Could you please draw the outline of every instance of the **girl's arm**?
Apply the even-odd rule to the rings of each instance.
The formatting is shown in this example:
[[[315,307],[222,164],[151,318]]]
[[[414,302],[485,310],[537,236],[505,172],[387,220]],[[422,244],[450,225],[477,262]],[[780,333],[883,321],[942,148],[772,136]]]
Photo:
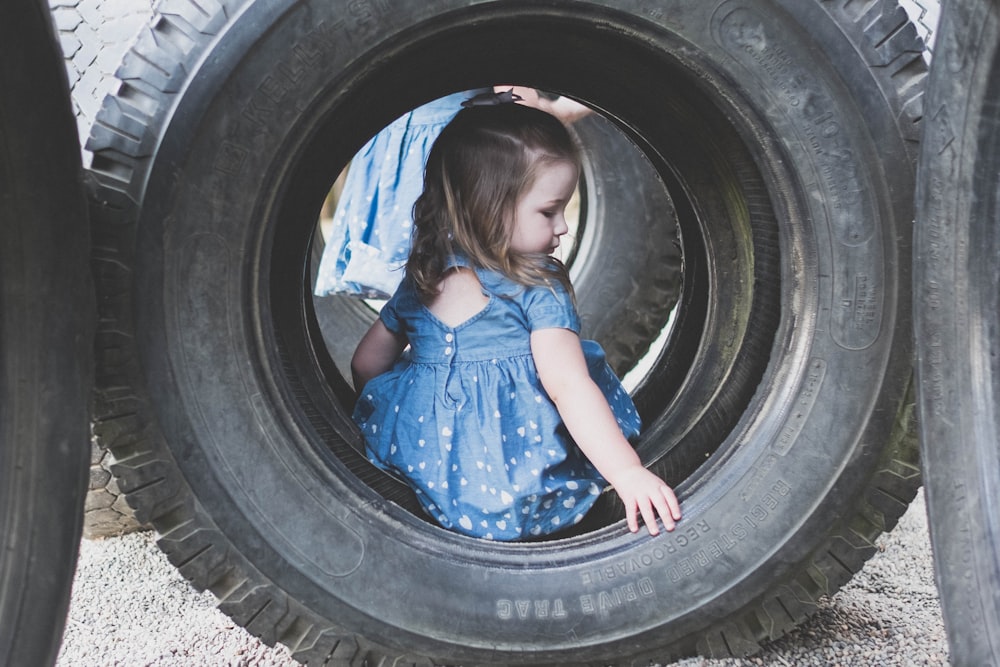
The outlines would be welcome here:
[[[365,334],[356,349],[352,358],[351,367],[355,390],[359,393],[367,382],[378,375],[390,370],[408,343],[405,334],[391,332],[379,318]]]
[[[572,437],[593,465],[614,488],[625,504],[629,529],[638,532],[638,516],[641,515],[651,536],[658,534],[656,515],[662,520],[667,531],[671,531],[681,516],[679,504],[673,491],[665,482],[644,467],[628,440],[624,437],[602,392],[590,377],[578,336],[571,329],[547,328],[530,333],[532,354],[542,385],[557,408]]]

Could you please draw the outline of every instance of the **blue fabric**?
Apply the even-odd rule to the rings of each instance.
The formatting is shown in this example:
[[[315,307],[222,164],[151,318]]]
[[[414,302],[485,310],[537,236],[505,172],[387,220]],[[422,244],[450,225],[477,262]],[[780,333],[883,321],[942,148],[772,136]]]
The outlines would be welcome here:
[[[461,108],[461,103],[481,91],[474,90],[454,94],[432,101],[402,116],[378,133],[353,158],[337,206],[318,270],[314,293],[318,296],[345,294],[367,298],[388,298],[400,283],[411,243],[413,205],[422,191],[425,162],[432,145],[443,128]]]
[[[555,407],[541,385],[531,353],[529,331],[556,326],[579,332],[580,321],[568,294],[560,288],[523,287],[492,271],[476,270],[489,302],[482,311],[455,328],[443,324],[420,302],[410,280],[406,279],[382,310],[381,319],[392,332],[405,331],[411,346],[392,370],[371,380],[363,389],[353,415],[364,436],[370,462],[409,481],[426,512],[442,526],[471,536],[511,541],[556,532],[582,519],[607,484],[570,438]],[[641,424],[633,402],[605,360],[603,351],[595,341],[582,341],[591,376],[604,393],[626,438],[638,435]]]

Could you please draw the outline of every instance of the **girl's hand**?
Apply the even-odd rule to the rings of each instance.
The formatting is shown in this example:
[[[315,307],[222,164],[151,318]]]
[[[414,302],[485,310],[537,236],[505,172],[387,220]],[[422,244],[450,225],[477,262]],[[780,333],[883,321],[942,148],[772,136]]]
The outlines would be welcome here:
[[[625,505],[627,522],[630,530],[634,533],[639,531],[638,518],[641,515],[650,535],[656,536],[660,531],[655,517],[659,516],[668,532],[674,530],[677,521],[681,519],[680,506],[673,491],[662,479],[640,465],[630,467],[618,472],[613,482],[613,486]]]
[[[557,117],[566,125],[570,125],[582,118],[592,113],[592,109],[567,97],[561,96],[553,100],[547,98],[540,95],[537,89],[523,86],[499,85],[493,87],[495,93],[507,92],[511,90],[521,97],[520,104],[540,109]]]

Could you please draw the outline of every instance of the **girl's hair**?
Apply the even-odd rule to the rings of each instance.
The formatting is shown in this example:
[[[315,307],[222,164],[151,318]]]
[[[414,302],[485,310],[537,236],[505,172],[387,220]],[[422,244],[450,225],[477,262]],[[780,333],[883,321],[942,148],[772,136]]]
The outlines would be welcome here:
[[[518,200],[533,184],[541,165],[567,161],[580,171],[579,149],[564,125],[554,116],[534,108],[512,103],[492,106],[474,106],[461,110],[442,131],[432,148],[425,169],[424,191],[414,205],[415,234],[406,269],[422,299],[429,301],[436,295],[449,258],[457,252],[463,253],[475,266],[499,271],[521,285],[551,285],[554,279],[573,295],[566,268],[559,260],[544,254],[522,254],[510,249]]]

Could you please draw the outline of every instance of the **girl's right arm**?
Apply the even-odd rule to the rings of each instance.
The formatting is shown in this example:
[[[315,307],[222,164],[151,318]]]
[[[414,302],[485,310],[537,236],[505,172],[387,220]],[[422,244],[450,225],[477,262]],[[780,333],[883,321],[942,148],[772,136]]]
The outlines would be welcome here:
[[[351,367],[355,390],[360,393],[365,384],[374,377],[390,370],[408,343],[405,334],[391,332],[379,318],[365,334],[355,351],[351,363]]]

